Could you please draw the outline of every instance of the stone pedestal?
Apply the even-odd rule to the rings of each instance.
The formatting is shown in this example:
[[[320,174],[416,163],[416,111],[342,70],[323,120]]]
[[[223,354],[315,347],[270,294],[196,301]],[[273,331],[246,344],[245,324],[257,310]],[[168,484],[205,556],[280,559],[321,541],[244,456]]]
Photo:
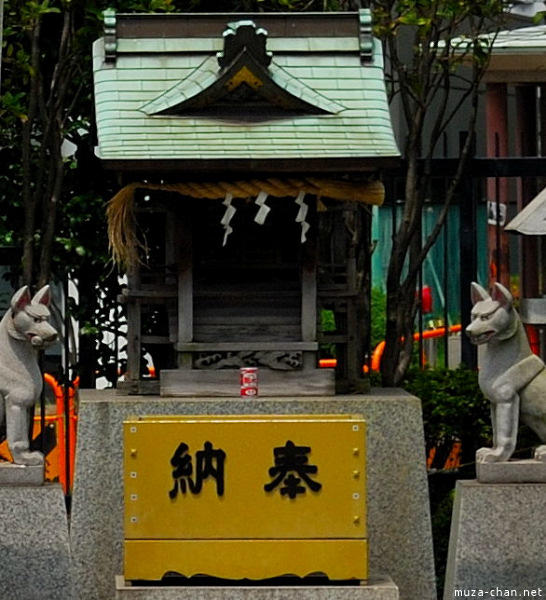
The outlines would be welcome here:
[[[399,587],[401,600],[435,600],[436,594],[423,430],[420,400],[401,390],[379,390],[366,395],[324,397],[274,398],[250,400],[226,398],[168,398],[133,396],[118,396],[112,391],[90,391],[81,394],[71,526],[71,536],[77,598],[90,600],[115,598],[115,576],[123,573],[123,509],[122,424],[129,416],[171,414],[190,415],[243,414],[363,414],[367,424],[368,532],[371,574],[386,573]]]
[[[524,597],[524,591],[531,597],[529,590],[542,589],[542,595],[546,594],[544,558],[546,551],[546,484],[532,483],[498,483],[488,484],[475,481],[459,481],[457,485],[452,520],[445,587],[444,600],[452,600],[455,596],[455,590],[476,590],[487,591],[487,597],[491,590],[516,590],[519,597]]]
[[[478,482],[483,483],[546,483],[546,462],[539,461],[532,459],[526,460],[512,460],[504,462],[482,463],[477,463],[476,468],[476,475]]]
[[[70,572],[70,557],[68,527],[64,496],[61,486],[57,484],[48,484],[38,487],[17,486],[9,487],[0,485],[0,598],[12,600],[73,600],[74,594]]]
[[[37,466],[29,466],[16,464],[9,462],[2,462],[0,465],[0,486],[40,486],[44,484],[45,478],[45,470],[43,465]]]
[[[159,587],[131,586],[126,584],[122,577],[116,577],[116,600],[400,600],[397,586],[389,579],[381,578],[368,582],[366,586],[352,585],[342,585],[338,586],[326,585],[318,587],[298,586],[284,586],[278,587],[250,585],[246,586],[220,587]]]

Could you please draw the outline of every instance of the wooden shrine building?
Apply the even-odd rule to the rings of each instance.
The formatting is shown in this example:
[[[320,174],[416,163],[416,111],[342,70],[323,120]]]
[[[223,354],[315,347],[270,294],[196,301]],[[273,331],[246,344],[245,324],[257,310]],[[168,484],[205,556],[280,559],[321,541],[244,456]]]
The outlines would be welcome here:
[[[381,48],[372,36],[369,10],[350,13],[173,14],[163,15],[105,13],[105,36],[94,44],[94,84],[99,156],[104,167],[117,173],[120,189],[108,207],[110,239],[115,258],[126,267],[129,282],[124,294],[128,315],[128,368],[123,391],[131,393],[160,393],[165,396],[237,396],[240,366],[258,366],[260,395],[327,395],[360,387],[369,322],[370,205],[382,203],[384,191],[378,174],[397,161],[398,151],[393,134],[385,89]],[[318,368],[320,349],[336,350],[337,370]],[[147,378],[143,355],[151,355],[159,380]],[[322,324],[329,315],[330,327]]]

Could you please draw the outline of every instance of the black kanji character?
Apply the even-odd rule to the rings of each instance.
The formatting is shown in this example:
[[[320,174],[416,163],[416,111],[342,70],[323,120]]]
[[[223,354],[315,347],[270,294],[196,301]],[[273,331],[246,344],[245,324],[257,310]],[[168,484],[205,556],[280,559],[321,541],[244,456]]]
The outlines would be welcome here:
[[[214,450],[211,442],[205,442],[203,450],[197,451],[195,456],[196,460],[195,481],[192,477],[193,473],[192,456],[186,453],[189,449],[188,445],[182,442],[178,447],[170,461],[171,466],[174,467],[172,474],[174,481],[174,487],[168,492],[171,499],[176,498],[179,489],[184,495],[188,489],[193,494],[198,494],[201,492],[204,480],[211,478],[216,480],[217,494],[221,497],[224,493],[224,464],[226,456],[225,452],[220,449]]]
[[[276,478],[264,486],[264,490],[269,492],[273,490],[283,482],[283,487],[280,489],[281,495],[287,495],[293,499],[299,494],[305,493],[306,489],[301,483],[305,483],[312,491],[319,491],[322,485],[308,476],[317,473],[319,469],[314,465],[308,465],[308,455],[312,449],[307,446],[297,446],[291,441],[287,441],[284,447],[278,447],[274,449],[275,466],[269,469],[269,475]]]

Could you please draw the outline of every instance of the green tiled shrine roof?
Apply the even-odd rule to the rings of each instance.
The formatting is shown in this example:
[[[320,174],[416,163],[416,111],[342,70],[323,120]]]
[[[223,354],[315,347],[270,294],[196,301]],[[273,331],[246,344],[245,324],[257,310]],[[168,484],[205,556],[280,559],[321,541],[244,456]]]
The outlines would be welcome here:
[[[282,13],[246,15],[240,19],[249,19],[267,31],[267,49],[272,61],[266,66],[268,91],[251,117],[242,109],[223,114],[221,106],[216,110],[213,91],[221,74],[217,55],[224,50],[223,32],[240,17],[236,14],[207,16],[208,29],[201,26],[205,15],[143,15],[107,15],[105,37],[96,41],[93,48],[95,105],[98,134],[97,155],[105,162],[152,161],[247,159],[369,159],[370,168],[379,159],[397,157],[399,152],[394,139],[385,89],[381,47],[369,34],[369,11],[354,13],[330,13],[305,21],[305,13],[287,15]],[[281,110],[266,104],[280,93],[288,103],[301,101],[315,113],[301,109]],[[320,26],[315,36],[310,30],[315,19]],[[341,29],[335,24],[340,18],[345,25]],[[347,27],[348,18],[354,19],[354,26]]]

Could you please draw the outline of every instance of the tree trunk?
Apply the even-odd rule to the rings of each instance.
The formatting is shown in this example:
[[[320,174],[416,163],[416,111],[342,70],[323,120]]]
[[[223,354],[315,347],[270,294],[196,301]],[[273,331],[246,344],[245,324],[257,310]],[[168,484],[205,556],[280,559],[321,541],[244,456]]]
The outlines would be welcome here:
[[[40,73],[39,59],[40,53],[39,45],[40,31],[40,21],[36,21],[31,33],[31,62],[32,68],[30,78],[28,111],[27,118],[23,123],[22,128],[22,192],[24,211],[23,246],[22,264],[23,268],[23,283],[29,285],[33,283],[34,277],[34,242],[36,219],[36,192],[32,188],[33,174],[32,161],[32,137],[38,105],[38,98],[40,87],[39,81]]]
[[[1,93],[1,87],[2,80],[1,76],[2,72],[2,58],[3,38],[3,34],[4,0],[0,0],[0,95]]]
[[[407,151],[408,161],[405,186],[406,196],[402,218],[397,230],[393,235],[393,245],[389,262],[386,286],[387,293],[385,347],[381,364],[382,385],[388,387],[399,385],[411,361],[414,321],[417,310],[416,288],[418,271],[412,268],[418,258],[421,242],[421,210],[423,194],[420,189],[420,185],[417,160],[420,152],[418,138],[410,132]],[[419,116],[415,122],[415,128],[419,127]]]

